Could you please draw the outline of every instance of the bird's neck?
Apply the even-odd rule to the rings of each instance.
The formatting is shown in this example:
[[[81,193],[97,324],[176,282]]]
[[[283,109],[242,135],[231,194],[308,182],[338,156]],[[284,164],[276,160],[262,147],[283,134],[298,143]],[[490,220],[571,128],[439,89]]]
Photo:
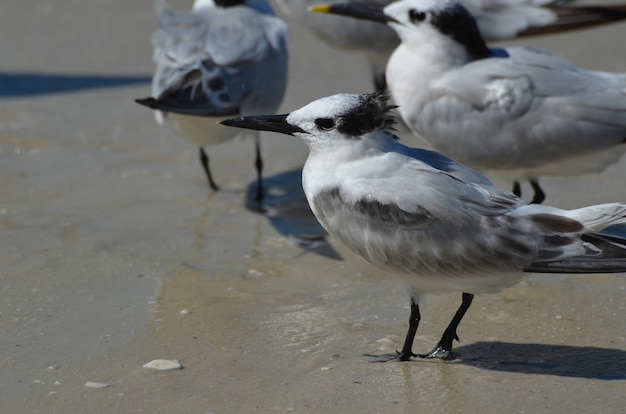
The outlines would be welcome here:
[[[403,40],[393,53],[388,62],[386,70],[386,77],[389,88],[396,102],[400,107],[400,111],[406,122],[410,122],[405,116],[405,112],[401,108],[406,107],[415,108],[414,103],[424,101],[423,95],[429,93],[429,85],[450,71],[470,63],[473,59],[462,45],[447,39],[430,39],[423,39],[419,41],[407,41]]]
[[[315,144],[309,146],[310,152],[303,170],[303,183],[308,181],[308,191],[312,194],[322,189],[340,186],[342,182],[351,177],[356,172],[362,174],[361,168],[379,157],[395,150],[396,146],[400,145],[391,133],[380,131],[375,131],[373,136],[368,135],[358,138],[359,142],[347,142],[343,145],[334,145],[332,149],[323,147],[317,148]]]
[[[400,112],[404,115],[403,107],[407,106],[409,102],[420,101],[422,95],[428,93],[428,85],[451,70],[463,66],[467,60],[467,56],[460,50],[454,53],[443,53],[439,48],[428,45],[417,46],[413,45],[408,45],[404,43],[398,46],[389,59],[386,70],[386,77],[389,89],[400,108]]]
[[[447,38],[442,39],[434,39],[430,41],[410,42],[403,42],[397,49],[404,49],[404,53],[408,55],[404,62],[417,66],[428,66],[439,67],[449,69],[455,67],[461,66],[475,60],[474,56],[470,54],[464,46]]]

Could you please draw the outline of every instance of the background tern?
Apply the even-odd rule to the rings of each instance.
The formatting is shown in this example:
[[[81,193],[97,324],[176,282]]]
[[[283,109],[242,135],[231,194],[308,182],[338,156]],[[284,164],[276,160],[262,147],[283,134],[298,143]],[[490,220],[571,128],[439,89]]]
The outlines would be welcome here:
[[[538,177],[544,175],[573,175],[601,171],[619,159],[626,149],[626,75],[581,70],[562,59],[532,48],[489,49],[481,35],[474,19],[457,0],[402,0],[386,6],[347,3],[314,7],[313,10],[368,19],[387,24],[397,32],[402,41],[389,60],[386,71],[388,84],[403,119],[416,135],[423,137],[438,150],[476,169],[505,171],[514,181],[514,192],[520,196],[519,180],[528,179],[535,191],[534,203],[543,202],[545,195],[538,183]]]
[[[199,146],[200,159],[211,188],[218,189],[212,177],[209,166],[209,158],[202,147],[226,142],[238,135],[235,131],[217,124],[215,117],[255,113],[274,113],[280,105],[286,88],[288,56],[288,29],[285,22],[274,15],[269,3],[265,0],[196,0],[190,13],[176,12],[168,8],[165,0],[156,2],[159,28],[152,37],[156,67],[152,83],[152,97],[136,101],[155,110],[155,117],[160,124],[167,119],[174,131]],[[262,180],[262,162],[257,132],[256,137],[257,201],[263,198]]]
[[[574,1],[530,0],[461,0],[463,4],[476,18],[482,34],[489,42],[517,37],[546,34],[594,26],[620,20],[626,18],[626,5],[578,6],[569,6]],[[292,15],[321,39],[331,46],[362,55],[370,66],[376,90],[381,91],[385,89],[385,65],[390,55],[400,42],[393,30],[381,27],[366,21],[347,21],[333,17],[329,18],[309,13],[309,8],[320,2],[315,0],[277,0],[278,5],[288,14]],[[389,4],[390,0],[370,0],[370,2],[383,6]],[[348,3],[360,3],[364,1],[352,0]],[[336,0],[330,4],[342,2]]]
[[[394,121],[385,94],[341,94],[317,100],[287,115],[249,116],[222,121],[225,125],[278,132],[298,137],[308,145],[310,152],[304,167],[302,181],[307,200],[316,217],[327,231],[351,250],[372,264],[384,270],[404,275],[411,292],[411,309],[410,326],[399,359],[406,360],[413,356],[412,345],[420,318],[418,298],[422,293],[463,292],[461,305],[436,347],[423,357],[444,359],[450,354],[458,325],[471,303],[475,293],[493,292],[512,285],[521,279],[523,272],[568,273],[626,272],[626,239],[598,233],[608,226],[626,222],[626,204],[613,203],[569,210],[533,204],[527,205],[514,194],[496,188],[481,174],[439,153],[401,145],[391,131]]]

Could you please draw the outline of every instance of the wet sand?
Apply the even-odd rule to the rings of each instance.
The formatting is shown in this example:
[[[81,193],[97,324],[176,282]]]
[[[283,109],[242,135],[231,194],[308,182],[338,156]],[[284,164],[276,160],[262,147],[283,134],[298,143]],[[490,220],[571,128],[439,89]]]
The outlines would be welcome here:
[[[224,413],[245,412],[359,413],[458,412],[622,412],[626,402],[626,279],[625,275],[533,276],[497,295],[478,295],[460,329],[455,362],[381,362],[402,345],[409,311],[407,294],[400,280],[379,273],[324,236],[303,202],[298,173],[307,155],[304,144],[288,137],[265,134],[263,144],[269,191],[267,215],[253,211],[247,201],[247,188],[254,184],[253,142],[243,140],[210,149],[213,171],[224,191],[209,192],[197,160],[197,148],[157,125],[149,112],[132,101],[148,94],[152,69],[150,36],[155,27],[152,0],[125,2],[119,0],[94,3],[8,2],[0,7],[2,69],[0,73],[0,241],[0,369],[0,413],[138,412]],[[330,49],[296,25],[292,25],[290,85],[282,109],[287,112],[325,94],[370,91],[369,73],[359,59]],[[626,26],[622,24],[575,35],[535,39],[531,42],[587,68],[626,72],[626,55],[622,52]],[[549,203],[565,208],[626,199],[625,160],[598,176],[542,179]],[[414,350],[429,351],[459,304],[460,295],[427,296]],[[155,358],[179,359],[184,369],[160,372],[141,367]],[[98,389],[84,387],[87,381],[107,383],[110,387]],[[182,10],[192,1],[170,2]]]

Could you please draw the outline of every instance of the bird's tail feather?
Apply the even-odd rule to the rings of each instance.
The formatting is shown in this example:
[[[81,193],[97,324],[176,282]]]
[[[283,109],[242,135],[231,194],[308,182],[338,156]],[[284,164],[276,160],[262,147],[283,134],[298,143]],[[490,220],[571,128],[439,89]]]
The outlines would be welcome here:
[[[211,117],[209,116],[227,116],[238,115],[241,110],[237,107],[217,107],[211,104],[210,101],[198,102],[194,105],[193,105],[186,101],[182,101],[173,96],[169,96],[159,99],[155,99],[151,97],[140,99],[135,99],[135,102],[155,110],[160,110],[164,112],[171,112],[188,115]]]
[[[608,203],[570,210],[565,214],[570,218],[580,222],[584,227],[595,231],[599,231],[609,226],[626,223],[626,205],[621,203]]]
[[[620,21],[626,19],[626,6],[622,5],[603,5],[599,6],[554,7],[554,10],[557,15],[556,21],[550,24],[543,26],[530,27],[522,32],[518,33],[518,37],[542,35],[567,31],[583,29]]]
[[[527,272],[548,273],[619,273],[626,272],[626,239],[619,237],[605,234],[595,233],[589,233],[582,235],[582,239],[587,245],[586,249],[588,253],[580,256],[558,261],[545,261],[532,263],[525,271]]]

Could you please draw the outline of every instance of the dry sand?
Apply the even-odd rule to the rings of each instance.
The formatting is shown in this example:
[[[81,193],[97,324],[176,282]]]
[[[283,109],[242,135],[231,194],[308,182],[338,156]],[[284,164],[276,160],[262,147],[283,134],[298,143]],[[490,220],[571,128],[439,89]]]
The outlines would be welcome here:
[[[287,412],[312,413],[623,412],[626,405],[626,275],[536,276],[497,295],[478,296],[459,330],[458,359],[452,362],[377,362],[401,346],[408,316],[408,297],[398,280],[381,275],[336,245],[326,242],[304,206],[297,173],[307,154],[302,142],[268,134],[263,143],[273,216],[255,213],[246,207],[246,189],[254,180],[252,141],[238,141],[210,149],[215,176],[225,191],[210,193],[196,159],[196,148],[155,124],[150,113],[132,101],[149,93],[148,81],[152,68],[149,36],[155,27],[152,0],[89,2],[76,0],[26,2],[12,0],[0,4],[0,55],[4,57],[0,77],[0,238],[0,413],[204,413]],[[315,98],[338,92],[370,91],[368,72],[359,59],[330,49],[294,24],[291,83],[282,109],[292,110]],[[587,68],[626,71],[625,24],[573,35],[533,39],[534,43]],[[601,175],[543,180],[550,204],[567,207],[626,199],[625,161]],[[431,349],[459,303],[460,294],[427,297],[415,349],[421,352]],[[156,358],[180,359],[183,370],[153,371],[141,367]],[[293,243],[297,234],[308,234],[311,243]],[[109,384],[104,388],[85,387],[88,381]],[[171,3],[184,10],[191,0]]]

